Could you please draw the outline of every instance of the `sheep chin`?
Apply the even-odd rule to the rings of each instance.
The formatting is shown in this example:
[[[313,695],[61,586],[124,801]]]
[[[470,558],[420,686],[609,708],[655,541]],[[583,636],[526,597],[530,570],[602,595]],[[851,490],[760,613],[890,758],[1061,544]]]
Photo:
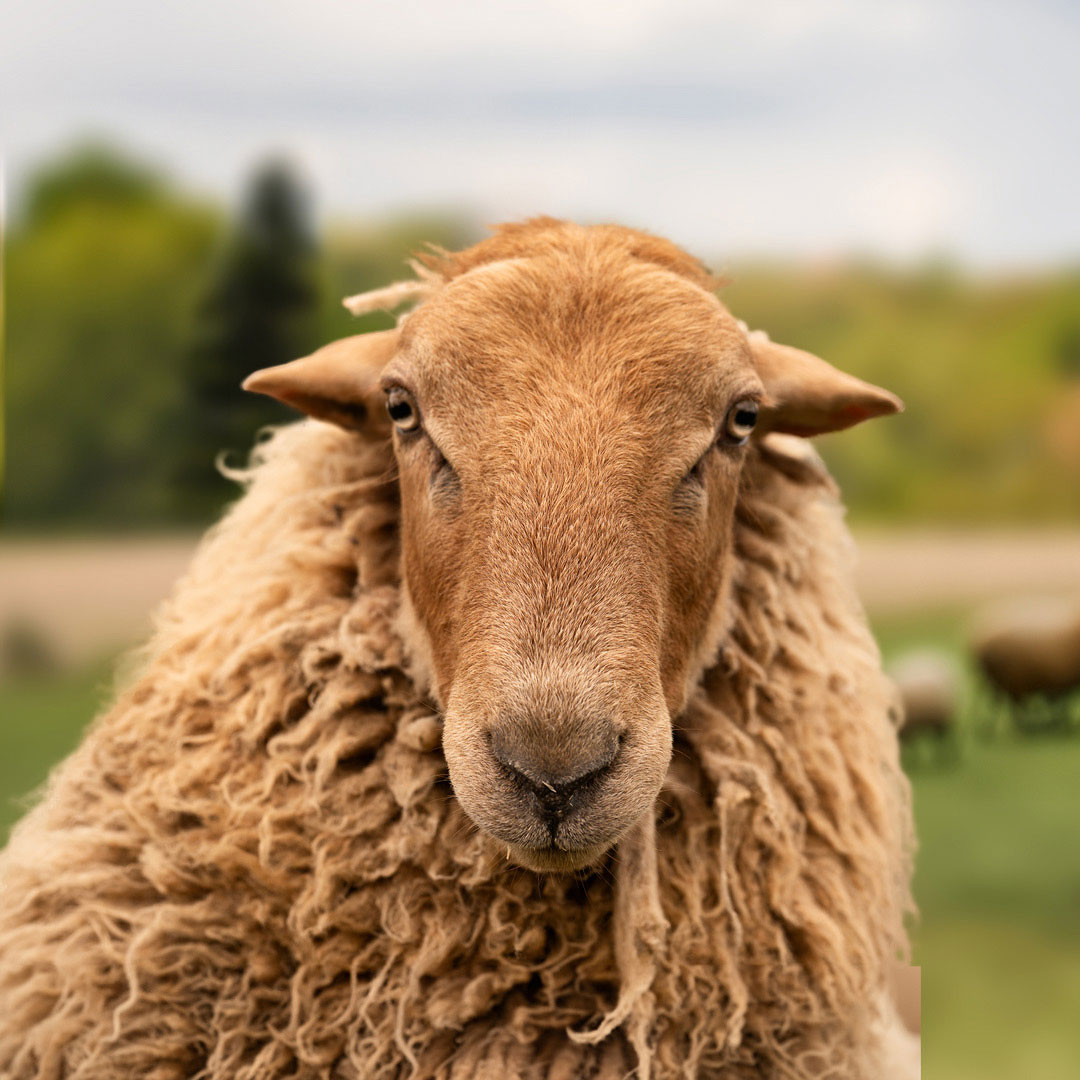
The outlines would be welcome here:
[[[525,869],[540,873],[572,872],[584,869],[598,862],[611,848],[612,844],[600,844],[578,849],[564,850],[553,847],[538,849],[515,844],[507,844],[506,849],[507,860]]]

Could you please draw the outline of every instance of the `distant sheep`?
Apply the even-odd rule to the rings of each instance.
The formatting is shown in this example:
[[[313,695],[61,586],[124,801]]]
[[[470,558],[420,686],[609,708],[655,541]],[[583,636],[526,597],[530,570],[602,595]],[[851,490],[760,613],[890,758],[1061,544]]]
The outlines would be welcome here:
[[[898,729],[902,739],[910,739],[926,731],[942,738],[955,730],[960,706],[959,678],[955,665],[948,656],[938,651],[922,650],[904,654],[889,666],[889,674],[897,686],[901,708]]]
[[[977,664],[990,686],[1015,706],[1030,705],[1033,699],[1060,699],[1080,688],[1080,598],[1068,599],[1043,597],[1014,601],[988,610],[979,617],[972,635],[972,651]]]
[[[905,942],[911,843],[909,794],[887,712],[890,690],[852,582],[853,551],[833,482],[799,438],[896,411],[896,398],[736,324],[698,263],[667,242],[619,227],[584,228],[545,219],[507,228],[470,250],[430,257],[417,280],[352,305],[421,301],[396,330],[350,338],[249,382],[321,419],[284,427],[259,449],[243,497],[209,534],[158,620],[139,674],[60,768],[0,859],[0,1074],[9,1079],[402,1080],[757,1078],[872,1080],[917,1074],[917,1050],[898,1025],[885,985]]]

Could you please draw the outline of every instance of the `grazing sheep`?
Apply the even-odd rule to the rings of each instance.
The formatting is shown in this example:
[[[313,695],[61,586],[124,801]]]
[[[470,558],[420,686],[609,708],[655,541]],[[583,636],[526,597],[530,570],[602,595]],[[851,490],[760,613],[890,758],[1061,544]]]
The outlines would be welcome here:
[[[959,710],[959,681],[957,672],[949,657],[937,651],[923,650],[905,654],[890,665],[888,671],[898,690],[902,714],[898,725],[901,739],[913,738],[927,731],[941,738],[954,732]]]
[[[905,654],[889,665],[888,672],[896,687],[894,720],[901,742],[913,745],[928,736],[933,736],[939,759],[947,758],[955,760],[959,753],[958,727],[960,702],[960,681],[956,667],[948,656],[934,650],[920,650]],[[914,757],[908,764],[914,765]]]
[[[885,991],[890,968],[906,949],[910,838],[909,797],[887,713],[890,690],[852,584],[852,547],[832,480],[799,438],[895,411],[897,400],[807,355],[744,332],[719,302],[702,267],[668,242],[617,227],[584,228],[543,219],[508,227],[468,251],[429,257],[417,282],[354,301],[353,308],[421,300],[397,330],[348,339],[248,382],[327,421],[288,425],[258,448],[243,497],[208,535],[160,617],[138,674],[51,780],[41,802],[16,829],[0,868],[0,1073],[10,1078],[528,1078],[821,1077],[879,1080],[918,1068]]]
[[[1059,714],[1064,717],[1063,704],[1065,696],[1080,687],[1080,600],[1044,597],[1014,601],[983,612],[977,620],[971,639],[974,658],[990,686],[1009,702],[1015,719],[1023,723],[1026,713],[1016,711],[1018,707],[1029,707],[1034,699],[1059,699]]]

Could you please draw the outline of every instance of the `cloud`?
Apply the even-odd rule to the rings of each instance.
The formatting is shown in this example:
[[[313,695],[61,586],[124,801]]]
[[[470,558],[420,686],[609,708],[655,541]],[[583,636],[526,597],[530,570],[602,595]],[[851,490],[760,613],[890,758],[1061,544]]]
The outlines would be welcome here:
[[[191,0],[185,5],[98,0],[40,0],[8,11],[0,45],[0,98],[6,102],[5,155],[14,189],[39,156],[86,130],[111,134],[201,187],[234,192],[250,165],[268,151],[286,149],[304,163],[328,213],[374,213],[417,206],[463,205],[485,220],[546,210],[583,218],[623,219],[686,239],[693,232],[699,251],[831,252],[857,250],[911,258],[946,246],[969,260],[990,263],[1072,258],[1080,251],[1080,224],[1072,206],[1080,170],[1080,147],[1069,131],[1076,95],[1080,17],[1074,7],[1044,0],[1020,7],[1003,0],[875,3],[823,0],[736,2],[709,0],[589,0],[342,3],[335,0]]]

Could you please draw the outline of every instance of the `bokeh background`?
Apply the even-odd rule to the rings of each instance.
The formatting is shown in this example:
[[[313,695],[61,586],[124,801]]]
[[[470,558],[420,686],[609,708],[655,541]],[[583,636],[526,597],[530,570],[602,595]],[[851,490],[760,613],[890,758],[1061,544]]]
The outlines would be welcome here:
[[[0,15],[0,93],[4,164],[4,472],[0,580],[0,837],[108,696],[117,657],[146,631],[149,611],[183,568],[199,533],[236,491],[214,470],[215,457],[241,462],[258,428],[288,416],[237,389],[244,374],[387,318],[350,319],[339,298],[402,277],[405,259],[427,241],[452,247],[480,238],[484,223],[546,213],[588,221],[618,221],[670,236],[731,280],[720,295],[739,317],[902,395],[907,413],[819,443],[845,491],[860,552],[860,584],[887,661],[930,648],[958,673],[951,730],[904,746],[918,817],[916,960],[923,966],[925,1075],[965,1080],[1080,1076],[1080,701],[1051,721],[1019,724],[990,697],[970,661],[970,633],[982,607],[1004,597],[1080,597],[1080,138],[1080,9],[1068,0],[730,3],[713,0],[554,0],[541,4],[205,0],[148,5],[116,0],[37,0]]]

